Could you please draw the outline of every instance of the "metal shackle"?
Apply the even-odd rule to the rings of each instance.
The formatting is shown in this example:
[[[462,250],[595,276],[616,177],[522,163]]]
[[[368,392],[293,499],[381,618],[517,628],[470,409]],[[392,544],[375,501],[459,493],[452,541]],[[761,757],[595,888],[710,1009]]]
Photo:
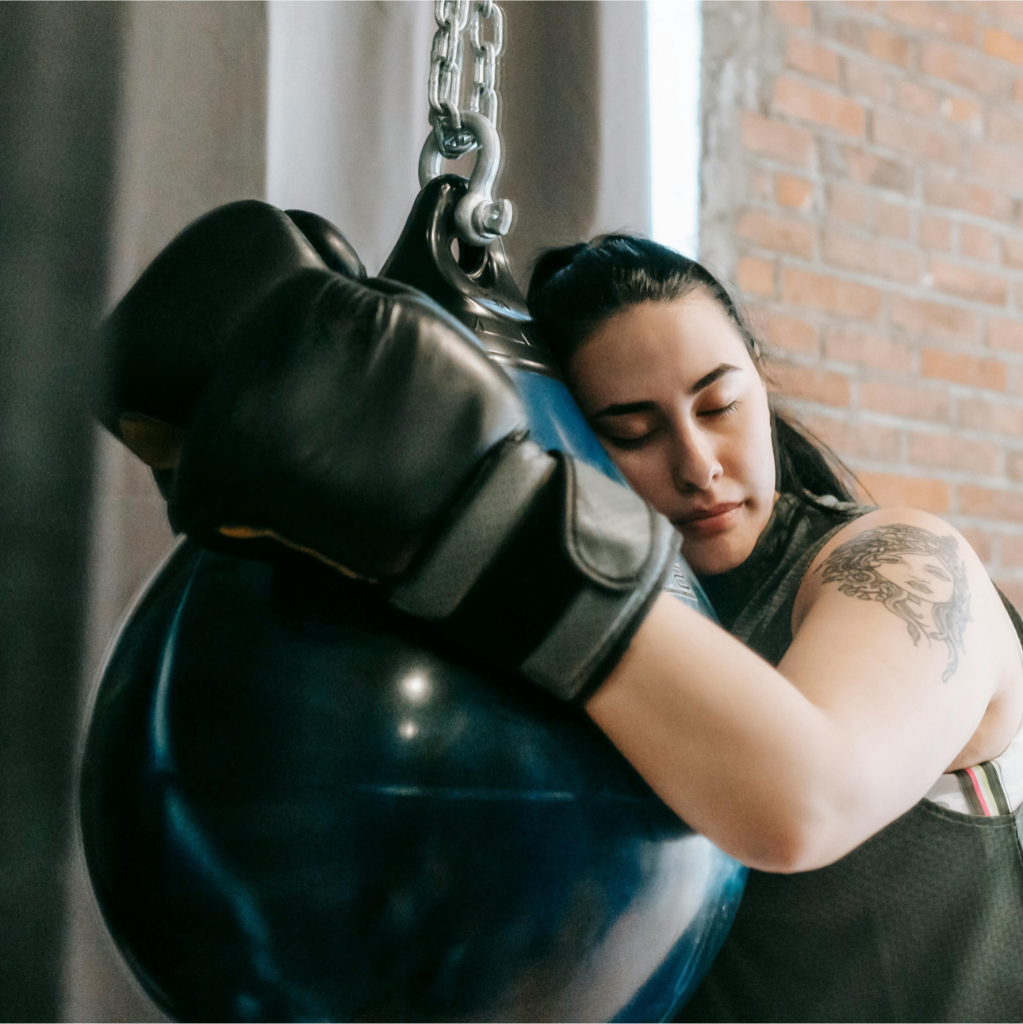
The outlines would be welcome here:
[[[499,135],[487,117],[477,112],[465,111],[461,113],[462,127],[474,135],[477,145],[476,159],[469,181],[469,190],[456,206],[454,217],[456,235],[468,244],[482,247],[508,232],[512,221],[512,205],[508,199],[493,199],[492,190],[501,162],[501,144]],[[444,157],[440,150],[435,132],[430,132],[424,144],[419,161],[419,179],[421,188],[440,174]]]

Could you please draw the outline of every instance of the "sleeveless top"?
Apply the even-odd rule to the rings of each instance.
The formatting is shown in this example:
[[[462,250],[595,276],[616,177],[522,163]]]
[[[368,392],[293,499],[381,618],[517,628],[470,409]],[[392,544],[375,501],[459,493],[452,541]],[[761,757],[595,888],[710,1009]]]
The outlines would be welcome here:
[[[979,815],[958,812],[926,798],[833,865],[787,876],[752,870],[733,927],[701,986],[675,1019],[679,1021],[1020,1021],[1023,1017],[1023,811]],[[813,558],[836,532],[870,508],[836,502],[831,512],[813,508],[786,494],[778,498],[771,518],[749,558],[734,570],[701,581],[725,628],[776,666],[791,644],[791,616],[798,588]],[[1018,635],[1023,629],[1018,614],[1006,603]]]

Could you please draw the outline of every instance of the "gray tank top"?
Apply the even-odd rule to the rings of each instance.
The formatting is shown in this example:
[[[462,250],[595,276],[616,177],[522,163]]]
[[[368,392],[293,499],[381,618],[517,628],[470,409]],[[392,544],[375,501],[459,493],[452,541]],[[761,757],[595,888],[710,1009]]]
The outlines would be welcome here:
[[[708,975],[676,1021],[1018,1021],[1023,1019],[1023,848],[1021,844],[1022,807],[1013,814],[982,817],[958,813],[924,800],[832,866],[785,876],[752,870],[733,927]],[[782,494],[751,556],[733,571],[702,581],[726,629],[776,666],[791,643],[791,615],[797,590],[812,560],[832,535],[869,508],[839,504],[825,512]],[[1020,617],[1010,610],[1017,632],[1021,632]]]

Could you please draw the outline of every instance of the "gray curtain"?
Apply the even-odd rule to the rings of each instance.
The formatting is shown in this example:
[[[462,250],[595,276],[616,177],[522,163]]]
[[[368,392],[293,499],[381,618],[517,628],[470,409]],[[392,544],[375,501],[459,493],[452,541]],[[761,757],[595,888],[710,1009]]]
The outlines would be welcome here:
[[[113,248],[108,304],[112,304],[167,241],[199,213],[233,199],[264,196],[279,206],[310,209],[333,220],[355,244],[371,272],[379,269],[400,231],[418,189],[416,164],[427,126],[426,83],[434,24],[431,2],[123,4],[122,87],[112,228]],[[649,175],[644,3],[519,2],[504,4],[507,32],[500,84],[506,163],[497,191],[515,203],[516,221],[507,246],[520,280],[541,248],[620,228],[649,230]],[[130,599],[173,543],[161,502],[144,466],[98,431],[85,674],[87,690],[92,687],[105,650]],[[160,1019],[122,963],[98,916],[79,858],[73,863],[63,1017],[74,1020]]]
[[[210,208],[239,198],[263,198],[265,173],[266,13],[264,3],[214,3],[135,3],[118,5],[124,22],[120,51],[122,102],[116,125],[115,188],[110,220],[111,261],[105,306],[111,307],[157,253],[185,225]],[[89,600],[83,680],[86,706],[105,650],[135,592],[174,542],[160,497],[147,468],[98,427],[89,433],[96,447],[96,474],[89,574]],[[162,1020],[136,984],[108,936],[89,888],[80,852],[76,846],[71,867],[63,1020]]]
[[[116,6],[0,4],[0,599],[0,1012],[5,1020],[55,1019],[60,1012],[59,977],[65,907],[63,879],[70,846],[72,770],[84,610],[92,452],[88,403],[96,358],[90,329],[101,308],[107,257],[120,21]]]
[[[270,5],[270,88],[268,141],[268,199],[278,205],[311,209],[333,220],[353,242],[371,273],[380,268],[398,235],[417,192],[417,159],[428,130],[426,88],[431,40],[436,27],[431,3],[292,3],[275,0]],[[519,1],[504,4],[506,49],[500,67],[500,121],[506,158],[496,194],[513,200],[516,221],[506,245],[520,279],[541,249],[619,228],[650,230],[649,157],[646,70],[645,4],[623,0],[568,3]],[[462,89],[471,81],[471,55],[466,55]],[[472,158],[450,168],[468,174]]]

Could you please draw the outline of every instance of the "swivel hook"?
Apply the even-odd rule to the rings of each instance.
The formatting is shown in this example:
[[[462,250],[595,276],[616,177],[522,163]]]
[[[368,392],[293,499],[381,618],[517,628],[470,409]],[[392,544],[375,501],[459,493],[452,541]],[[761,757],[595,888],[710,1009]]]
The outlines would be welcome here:
[[[463,111],[461,115],[462,128],[473,134],[477,144],[476,161],[469,179],[469,190],[455,208],[455,232],[460,239],[471,245],[483,247],[509,231],[512,220],[512,205],[508,199],[493,199],[492,190],[501,162],[501,144],[499,135],[487,117],[477,112]],[[424,143],[419,162],[419,179],[421,188],[441,173],[443,156],[435,134],[432,130]]]

